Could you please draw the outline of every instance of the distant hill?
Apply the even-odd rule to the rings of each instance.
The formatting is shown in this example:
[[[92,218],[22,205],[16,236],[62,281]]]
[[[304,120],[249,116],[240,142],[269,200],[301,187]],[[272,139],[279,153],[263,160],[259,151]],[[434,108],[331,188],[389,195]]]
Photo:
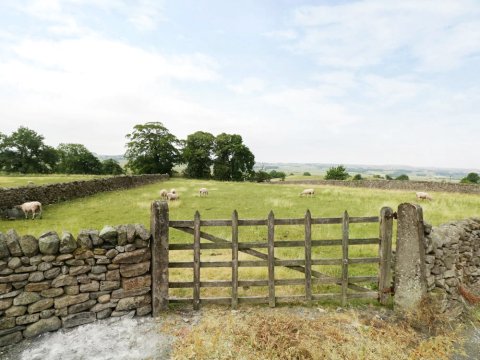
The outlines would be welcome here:
[[[384,178],[387,174],[395,178],[402,174],[406,174],[411,180],[448,181],[458,181],[470,172],[480,172],[480,170],[464,169],[439,168],[431,167],[426,168],[400,165],[370,165],[348,164],[343,164],[350,175],[360,174],[364,177],[372,177],[376,175]],[[324,175],[329,168],[333,166],[337,166],[340,164],[312,163],[274,163],[260,162],[255,164],[254,169],[258,170],[262,169],[267,172],[273,170],[286,172],[288,175],[292,174],[296,175],[308,172],[312,175]]]

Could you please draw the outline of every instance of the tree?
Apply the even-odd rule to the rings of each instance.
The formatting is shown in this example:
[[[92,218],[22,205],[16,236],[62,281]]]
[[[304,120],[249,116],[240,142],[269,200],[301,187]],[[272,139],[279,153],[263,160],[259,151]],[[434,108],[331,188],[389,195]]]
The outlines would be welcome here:
[[[353,180],[362,180],[362,178],[361,174],[356,174],[353,178]]]
[[[181,158],[179,149],[180,145],[180,141],[160,122],[149,122],[142,125],[135,125],[132,133],[125,136],[129,140],[125,156],[128,161],[126,166],[134,173],[139,174],[146,174],[165,173],[172,174],[172,170],[175,164],[180,163]]]
[[[387,174],[385,177],[386,180],[393,180],[393,177]]]
[[[32,173],[49,173],[54,170],[58,157],[55,149],[43,143],[44,137],[38,134],[34,131],[25,127],[20,127],[9,136],[0,133],[0,169],[9,172]]]
[[[258,170],[260,171],[255,172],[253,177],[255,181],[259,183],[264,182],[268,182],[271,180],[272,176],[268,173],[262,170]]]
[[[183,160],[186,162],[187,166],[184,172],[186,177],[194,178],[207,179],[211,177],[211,172],[210,168],[213,164],[212,155],[215,143],[215,138],[211,133],[200,131],[195,132],[195,133],[188,135],[183,151]]]
[[[342,165],[340,165],[336,167],[332,167],[328,169],[326,174],[324,178],[327,180],[345,180],[350,176],[346,171],[345,167]]]
[[[102,170],[102,174],[117,175],[125,174],[123,169],[117,161],[113,159],[107,159],[102,161],[101,166]]]
[[[254,156],[247,146],[243,144],[242,137],[239,135],[222,133],[216,137],[214,149],[214,167],[213,171],[215,179],[227,181],[244,181],[252,177],[253,173],[253,168],[255,161]]]
[[[59,172],[70,174],[102,174],[102,165],[99,159],[82,144],[74,144],[70,143],[68,144],[62,143],[57,148],[59,155],[60,161],[57,168]]]
[[[406,174],[402,174],[398,176],[394,179],[396,180],[405,181],[409,180],[409,178]]]
[[[304,171],[303,176],[311,176],[311,173],[309,172],[305,172]]]
[[[284,181],[286,177],[286,173],[285,173],[281,171],[271,170],[269,174],[271,178],[277,178],[281,180],[282,181]]]
[[[465,177],[461,179],[461,183],[468,183],[479,184],[480,182],[480,178],[479,174],[471,172]]]

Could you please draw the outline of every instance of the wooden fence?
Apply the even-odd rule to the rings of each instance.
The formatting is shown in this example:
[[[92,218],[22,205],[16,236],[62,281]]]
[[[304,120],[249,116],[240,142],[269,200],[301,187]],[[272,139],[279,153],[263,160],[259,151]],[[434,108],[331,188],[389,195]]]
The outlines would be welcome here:
[[[391,262],[393,211],[389,207],[382,208],[380,216],[362,217],[350,217],[346,211],[341,218],[312,218],[309,210],[303,219],[275,219],[272,211],[265,220],[239,219],[235,210],[231,220],[201,220],[197,210],[193,220],[169,220],[169,211],[167,202],[154,201],[151,208],[152,258],[152,292],[153,316],[157,316],[160,311],[168,310],[168,303],[191,303],[194,309],[199,309],[201,304],[228,304],[234,309],[241,303],[265,303],[272,307],[277,303],[299,301],[308,302],[327,299],[339,299],[343,307],[350,298],[377,298],[384,305],[389,297],[386,290],[390,288],[391,277],[390,272]],[[342,238],[337,240],[312,240],[312,225],[324,225],[326,224],[342,224]],[[267,242],[240,242],[238,233],[241,226],[267,226]],[[349,225],[357,223],[379,223],[379,237],[371,238],[349,238]],[[275,241],[275,227],[284,225],[304,225],[304,239]],[[201,281],[200,268],[225,267],[231,268],[231,280],[213,281]],[[342,257],[337,259],[312,259],[312,246],[342,246]],[[379,245],[379,256],[366,258],[349,258],[348,250],[351,245]],[[268,267],[268,280],[239,280],[239,267]],[[200,258],[201,249],[231,249],[231,261],[214,261],[202,262]],[[379,276],[349,276],[348,270],[350,264],[366,264],[379,263]],[[275,247],[305,247],[305,258],[298,260],[285,260],[275,257]],[[169,281],[169,268],[186,268],[193,269],[193,281]],[[193,243],[179,244],[169,244],[169,227],[193,235]],[[276,296],[275,287],[281,285],[305,285],[305,295]],[[231,288],[231,297],[200,297],[200,288],[225,287]],[[268,296],[238,296],[238,289],[242,286],[268,286]],[[296,279],[276,279],[275,274],[275,266],[282,266],[303,273],[304,277]],[[214,226],[231,227],[231,242],[201,230],[205,227],[216,227]],[[185,262],[173,262],[169,260],[169,251],[193,250],[193,261]],[[313,265],[341,265],[341,278],[329,276],[312,268]],[[341,287],[341,292],[314,294],[311,286],[316,284],[335,284]],[[177,298],[169,297],[169,288],[192,288],[192,298]],[[373,291],[357,284],[364,282],[378,282],[378,291]],[[239,260],[239,252],[247,253],[262,260]],[[201,243],[201,239],[209,240],[213,243]],[[255,249],[267,249],[265,253]]]

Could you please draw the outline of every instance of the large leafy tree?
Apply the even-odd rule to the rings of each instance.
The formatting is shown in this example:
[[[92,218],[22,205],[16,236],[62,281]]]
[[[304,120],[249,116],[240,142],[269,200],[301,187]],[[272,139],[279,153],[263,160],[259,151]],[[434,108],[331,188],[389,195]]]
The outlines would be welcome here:
[[[73,174],[102,174],[102,165],[99,159],[82,144],[71,144],[73,143],[66,144],[62,143],[57,147],[60,159],[58,166],[58,171],[62,173]]]
[[[468,183],[479,184],[480,182],[480,175],[476,173],[472,172],[465,177],[461,179],[461,183]]]
[[[342,165],[340,165],[336,167],[332,167],[328,169],[324,178],[326,180],[346,180],[349,176],[348,172],[347,172],[345,167]]]
[[[215,157],[214,162],[214,178],[218,180],[231,181],[243,181],[252,177],[254,173],[253,168],[255,161],[254,155],[243,142],[242,137],[236,134],[230,134],[222,133],[216,137],[215,141],[214,152]]]
[[[44,137],[38,134],[34,131],[25,127],[19,127],[17,131],[13,132],[10,136],[4,134],[0,134],[0,169],[9,172],[32,173],[48,173],[54,170],[58,157],[57,153],[55,149],[43,143]]]
[[[117,175],[125,174],[123,169],[117,161],[113,159],[107,159],[102,161],[101,165],[102,169],[102,174]]]
[[[138,174],[171,173],[175,164],[179,163],[181,159],[179,147],[181,142],[160,122],[149,122],[145,124],[135,125],[132,133],[126,135],[128,141],[125,156],[128,161],[126,166],[134,173]]]
[[[192,178],[198,178],[207,179],[211,177],[211,172],[210,168],[213,164],[212,155],[215,143],[215,138],[211,133],[200,131],[195,132],[195,133],[188,135],[183,151],[183,159],[186,163],[185,176]]]

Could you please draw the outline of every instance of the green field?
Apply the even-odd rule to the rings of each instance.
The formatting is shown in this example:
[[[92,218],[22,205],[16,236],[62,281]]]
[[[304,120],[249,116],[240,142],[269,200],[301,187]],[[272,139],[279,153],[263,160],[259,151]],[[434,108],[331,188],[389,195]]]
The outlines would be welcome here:
[[[413,191],[394,191],[324,186],[281,185],[190,180],[174,178],[170,180],[129,190],[109,192],[44,207],[43,219],[36,220],[0,221],[0,233],[13,228],[21,235],[30,234],[36,236],[53,229],[59,233],[65,230],[77,235],[81,229],[100,229],[107,225],[142,223],[148,228],[150,216],[150,203],[158,198],[161,188],[175,188],[180,195],[180,200],[170,203],[170,220],[191,220],[198,209],[202,219],[229,219],[234,209],[238,211],[240,219],[266,219],[272,209],[276,218],[302,218],[308,208],[314,217],[341,217],[346,209],[350,216],[377,216],[384,205],[395,209],[403,202],[417,202]],[[434,225],[480,215],[480,195],[444,193],[432,193],[434,201],[422,203],[425,221]],[[313,240],[341,238],[341,225],[314,225],[312,232]],[[304,236],[303,226],[277,226],[275,230],[275,240],[301,240]],[[241,227],[239,234],[241,242],[266,240],[267,230],[265,226]],[[378,224],[351,224],[350,233],[351,238],[378,237]],[[202,269],[202,277],[211,280],[228,280],[232,270],[213,268]],[[351,246],[351,257],[376,257],[378,248],[373,245]],[[274,254],[283,259],[303,259],[303,248],[277,248]],[[227,260],[232,257],[228,250],[202,250],[202,260]],[[314,248],[313,258],[340,258],[340,247]],[[240,279],[266,278],[267,268],[240,268]],[[351,275],[367,276],[376,274],[376,264],[351,266]],[[172,281],[191,279],[192,269],[172,269],[170,276]],[[192,242],[192,236],[172,229],[170,233],[171,243]],[[231,229],[226,227],[201,229],[226,239],[231,239]],[[170,256],[175,260],[192,261],[192,251],[177,251]],[[319,266],[315,269],[336,277],[340,274],[340,266]],[[279,268],[275,275],[281,278],[298,278],[300,274],[291,270]],[[315,187],[316,193],[313,198],[300,197],[299,193],[306,187]],[[230,289],[209,289],[209,296],[225,296]],[[295,293],[295,287],[277,287],[279,293],[288,294]],[[197,190],[201,187],[208,187],[209,197],[200,197]],[[183,296],[190,294],[191,290],[174,289],[173,295]],[[254,260],[250,255],[242,255],[241,259]],[[242,289],[239,295],[247,291]]]

